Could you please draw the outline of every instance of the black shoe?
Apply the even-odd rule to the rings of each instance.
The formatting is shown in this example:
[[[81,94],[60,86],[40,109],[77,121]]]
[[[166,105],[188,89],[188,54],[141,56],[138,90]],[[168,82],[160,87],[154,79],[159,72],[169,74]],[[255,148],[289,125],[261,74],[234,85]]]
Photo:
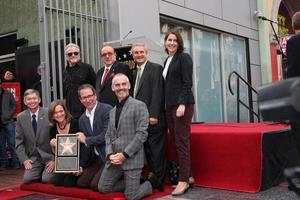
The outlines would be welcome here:
[[[149,183],[150,182],[153,189],[157,189],[162,192],[164,191],[164,186],[162,182],[157,178],[155,174],[151,173],[150,172],[148,179]]]

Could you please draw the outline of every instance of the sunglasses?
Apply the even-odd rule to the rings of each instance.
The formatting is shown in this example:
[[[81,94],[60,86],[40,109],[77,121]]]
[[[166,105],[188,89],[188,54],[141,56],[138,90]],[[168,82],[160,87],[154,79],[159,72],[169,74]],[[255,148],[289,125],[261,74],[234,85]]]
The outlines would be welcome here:
[[[70,57],[73,55],[77,56],[78,54],[79,56],[79,52],[70,52],[66,54]]]

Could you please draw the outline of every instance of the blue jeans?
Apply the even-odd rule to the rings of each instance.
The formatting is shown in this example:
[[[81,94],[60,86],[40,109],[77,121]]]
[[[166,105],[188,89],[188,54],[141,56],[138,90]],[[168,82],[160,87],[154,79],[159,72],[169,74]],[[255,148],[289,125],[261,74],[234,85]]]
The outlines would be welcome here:
[[[8,147],[8,148],[11,153],[12,158],[11,165],[15,165],[20,163],[19,162],[16,154],[15,141],[15,126],[13,122],[9,122],[11,123],[3,124],[2,128],[1,126],[0,135],[0,149],[1,165],[3,166],[7,166],[8,164],[8,156],[6,151],[6,147]]]

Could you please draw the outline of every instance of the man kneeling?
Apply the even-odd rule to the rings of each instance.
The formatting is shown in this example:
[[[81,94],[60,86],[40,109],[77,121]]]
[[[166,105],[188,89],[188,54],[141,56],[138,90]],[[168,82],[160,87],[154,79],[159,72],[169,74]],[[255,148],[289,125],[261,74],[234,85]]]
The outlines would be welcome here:
[[[103,193],[114,192],[124,192],[126,197],[128,200],[139,199],[151,194],[153,189],[163,190],[163,185],[154,175],[150,176],[148,181],[140,184],[140,180],[143,166],[144,166],[144,154],[143,143],[146,141],[148,133],[147,132],[149,117],[146,105],[144,103],[129,96],[130,84],[126,75],[122,74],[116,74],[112,81],[112,89],[115,93],[118,99],[118,103],[111,111],[108,129],[105,136],[106,144],[106,156],[107,160],[100,179],[98,186],[99,191]],[[124,175],[124,179],[120,178]]]

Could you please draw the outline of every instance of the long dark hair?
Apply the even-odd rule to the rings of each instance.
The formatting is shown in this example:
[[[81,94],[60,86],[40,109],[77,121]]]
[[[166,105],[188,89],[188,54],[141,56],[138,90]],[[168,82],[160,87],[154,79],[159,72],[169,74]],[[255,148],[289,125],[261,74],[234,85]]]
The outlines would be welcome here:
[[[176,31],[170,31],[165,35],[164,40],[165,44],[166,43],[167,39],[171,33],[172,34],[175,35],[177,39],[178,47],[177,51],[178,53],[182,53],[184,49],[184,45],[182,37],[180,33]],[[166,47],[165,50],[167,54],[168,52],[168,51]]]

